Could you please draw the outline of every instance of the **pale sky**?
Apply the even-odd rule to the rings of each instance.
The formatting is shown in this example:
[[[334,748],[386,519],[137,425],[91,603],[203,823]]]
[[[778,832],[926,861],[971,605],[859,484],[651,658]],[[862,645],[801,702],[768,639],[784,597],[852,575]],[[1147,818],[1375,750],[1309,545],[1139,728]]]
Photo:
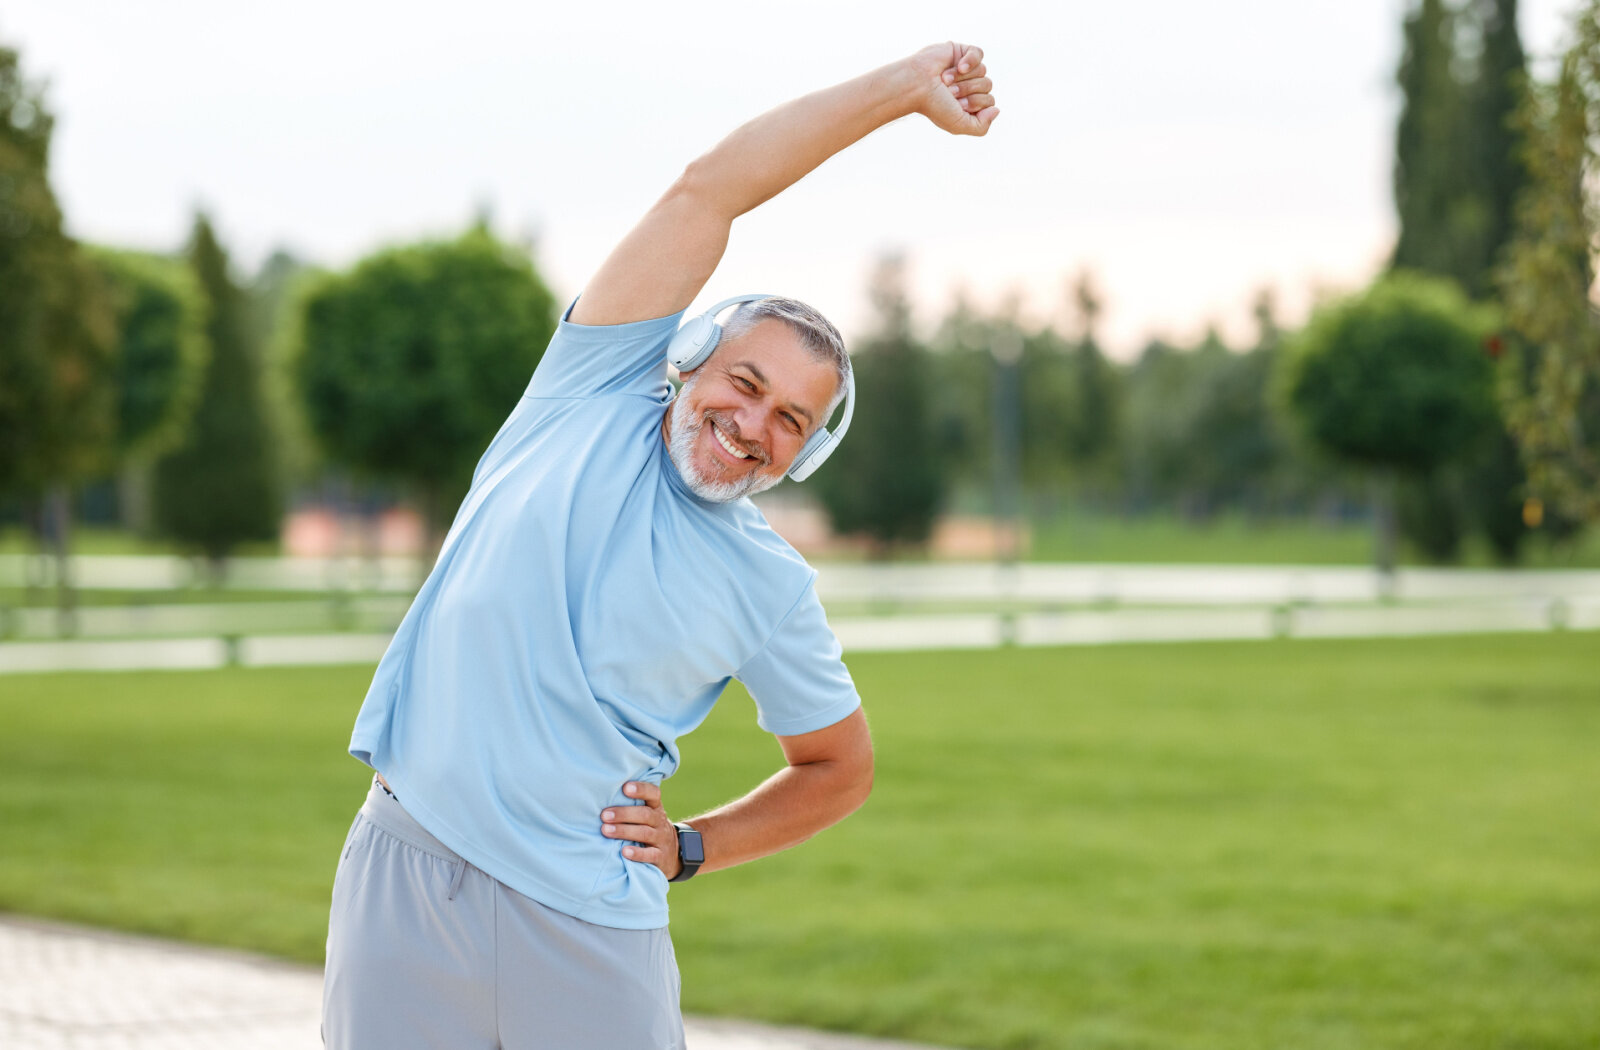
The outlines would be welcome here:
[[[876,254],[896,248],[909,254],[920,319],[936,320],[960,286],[984,304],[1018,291],[1034,318],[1059,314],[1071,275],[1092,266],[1106,295],[1105,342],[1125,358],[1153,334],[1192,341],[1210,321],[1243,342],[1255,288],[1272,286],[1288,323],[1302,319],[1315,288],[1354,288],[1374,275],[1394,239],[1390,181],[1401,0],[1146,0],[1140,3],[807,3],[501,3],[479,0],[434,4],[285,0],[269,5],[192,0],[9,0],[0,11],[0,42],[21,48],[26,74],[46,80],[58,123],[52,177],[74,235],[98,242],[171,251],[185,240],[196,203],[208,206],[237,262],[250,271],[276,246],[339,268],[390,242],[457,233],[486,202],[502,236],[537,235],[537,261],[560,297],[574,296],[608,250],[688,162],[741,122],[776,104],[949,37],[984,46],[1002,114],[986,139],[950,138],[916,116],[879,131],[735,225],[730,249],[701,303],[746,291],[779,292],[812,301],[853,336],[868,318],[865,284]],[[1574,0],[1523,0],[1522,34],[1530,55],[1553,55]]]

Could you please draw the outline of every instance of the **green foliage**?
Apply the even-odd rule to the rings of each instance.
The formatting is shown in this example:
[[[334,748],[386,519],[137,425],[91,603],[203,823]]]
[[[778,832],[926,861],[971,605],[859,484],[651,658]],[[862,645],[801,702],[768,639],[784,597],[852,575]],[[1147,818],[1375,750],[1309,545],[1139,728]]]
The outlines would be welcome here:
[[[1205,355],[1199,349],[1188,353],[1160,339],[1152,339],[1143,349],[1126,376],[1126,393],[1119,444],[1123,459],[1123,471],[1129,493],[1138,504],[1182,493],[1186,488],[1193,460],[1189,441],[1192,433],[1193,397],[1196,375],[1209,359],[1216,360],[1228,352],[1217,344]]]
[[[1517,207],[1516,235],[1498,279],[1509,325],[1516,337],[1506,341],[1508,364],[1501,372],[1500,399],[1530,475],[1531,489],[1571,518],[1592,523],[1600,520],[1600,331],[1590,293],[1595,272],[1594,253],[1600,242],[1600,196],[1594,189],[1600,170],[1595,138],[1600,135],[1600,3],[1590,0],[1575,12],[1575,39],[1563,60],[1558,80],[1531,92],[1519,123],[1527,138],[1526,158],[1531,180]]]
[[[1483,342],[1496,321],[1491,310],[1470,304],[1451,282],[1403,271],[1382,279],[1363,292],[1318,309],[1304,330],[1290,340],[1278,380],[1287,406],[1317,444],[1335,456],[1363,466],[1422,473],[1477,449],[1498,423],[1492,395],[1492,364]]]
[[[119,457],[145,460],[173,448],[183,437],[198,399],[210,352],[205,333],[205,303],[193,272],[179,259],[95,247],[90,255],[108,285],[116,314],[118,337],[116,385],[119,397],[116,441]]]
[[[937,433],[930,404],[930,354],[911,334],[903,259],[892,256],[881,261],[873,278],[872,299],[878,314],[877,331],[851,356],[859,403],[849,434],[827,462],[807,484],[815,488],[836,532],[865,534],[874,542],[877,552],[885,555],[894,544],[926,542],[944,493],[945,478],[939,462]]]
[[[992,468],[994,360],[988,349],[991,320],[981,315],[964,296],[958,294],[950,311],[944,316],[932,340],[928,362],[932,378],[929,394],[936,453],[952,481],[975,487],[989,484]]]
[[[1474,298],[1485,298],[1493,292],[1493,268],[1509,237],[1514,201],[1527,176],[1519,155],[1518,133],[1510,123],[1523,89],[1525,57],[1517,30],[1516,0],[1466,0],[1455,10],[1443,0],[1422,0],[1407,13],[1403,28],[1404,50],[1397,78],[1403,103],[1397,127],[1393,187],[1400,228],[1392,266],[1452,277]]]
[[[515,404],[556,328],[555,301],[527,258],[498,242],[481,226],[452,241],[393,248],[367,258],[346,274],[327,275],[310,286],[301,301],[300,346],[293,368],[312,431],[331,460],[374,478],[411,482],[420,488],[434,525],[468,488],[475,463]]]
[[[1510,237],[1514,202],[1528,176],[1521,155],[1521,133],[1512,120],[1524,90],[1526,60],[1517,30],[1517,0],[1466,0],[1454,10],[1440,0],[1422,0],[1405,18],[1405,50],[1398,77],[1404,100],[1397,130],[1394,193],[1401,227],[1393,265],[1453,278],[1476,299],[1494,294],[1494,267]],[[1523,474],[1513,461],[1487,454],[1440,470],[1431,469],[1400,481],[1398,501],[1402,531],[1437,561],[1454,560],[1463,536],[1475,526],[1493,535],[1505,558],[1513,560],[1527,530],[1520,525]],[[1515,516],[1505,513],[1508,504],[1515,504]]]
[[[1416,544],[1429,561],[1437,563],[1456,561],[1467,530],[1467,507],[1458,470],[1432,470],[1420,476],[1409,478],[1398,487],[1396,505],[1401,534]]]
[[[301,340],[301,301],[306,291],[325,276],[325,272],[280,249],[268,257],[248,287],[249,323],[256,344],[262,348],[263,387],[273,431],[279,437],[280,459],[287,485],[313,485],[318,478],[322,458],[306,415],[306,407],[295,376],[295,364]]]
[[[243,295],[228,273],[228,259],[205,215],[198,215],[190,247],[190,263],[205,300],[206,336],[211,352],[197,405],[184,441],[156,465],[153,498],[156,522],[161,532],[200,550],[215,562],[241,541],[276,539],[284,504],[271,433],[264,410],[257,348],[251,345]]]
[[[1053,486],[1099,477],[1115,439],[1119,404],[1116,373],[1093,339],[1070,343],[1053,329],[1045,328],[1025,335],[1020,365],[1022,382],[1024,480],[1037,487]]]
[[[62,229],[62,216],[48,179],[48,161],[53,122],[41,90],[24,80],[16,51],[0,48],[0,489],[33,493],[82,478],[107,465],[114,426],[114,335],[107,297],[97,275]]]
[[[1086,337],[1067,350],[1074,396],[1066,408],[1068,423],[1066,438],[1066,454],[1081,474],[1094,474],[1103,466],[1112,449],[1118,427],[1121,399],[1118,374],[1093,337]]]
[[[1463,88],[1457,77],[1457,16],[1443,0],[1422,0],[1407,13],[1403,28],[1404,48],[1398,75],[1403,102],[1397,128],[1393,190],[1401,227],[1393,258],[1393,266],[1452,276],[1467,287],[1482,264],[1476,254],[1486,220],[1482,203],[1472,191],[1465,161],[1466,132]]]
[[[1102,297],[1092,271],[1086,269],[1079,274],[1072,286],[1071,303],[1077,320],[1075,337],[1065,351],[1068,358],[1071,395],[1055,407],[1046,406],[1034,415],[1054,413],[1062,417],[1065,434],[1064,448],[1067,459],[1079,479],[1099,481],[1102,473],[1109,465],[1119,423],[1121,393],[1118,374],[1102,351],[1098,341],[1099,323],[1103,308]],[[1026,382],[1031,387],[1034,378],[1025,371]]]
[[[1230,351],[1213,329],[1199,346],[1185,351],[1158,340],[1150,342],[1125,377],[1122,429],[1118,441],[1127,486],[1136,506],[1177,502],[1188,516],[1206,517],[1224,505],[1248,505],[1286,494],[1296,485],[1320,478],[1316,466],[1302,463],[1298,478],[1291,478],[1289,444],[1268,407],[1268,388],[1278,351],[1273,341],[1265,340],[1248,352]]]
[[[1118,368],[1104,356],[1095,336],[1099,303],[1092,276],[1085,271],[1074,286],[1078,328],[1070,337],[1054,327],[1025,328],[1018,318],[1018,304],[1009,304],[990,316],[980,312],[960,295],[933,335],[929,364],[936,378],[930,393],[936,440],[947,476],[972,488],[986,490],[993,484],[994,462],[995,364],[993,349],[998,340],[1020,338],[1021,437],[1022,479],[1032,489],[1049,492],[1111,481],[1121,396]]]
[[[1527,91],[1526,57],[1517,28],[1518,0],[1473,0],[1469,8],[1477,20],[1482,48],[1476,81],[1468,95],[1470,142],[1474,162],[1466,170],[1476,181],[1485,209],[1482,262],[1467,290],[1477,299],[1495,295],[1495,266],[1513,235],[1516,201],[1529,180],[1523,156],[1523,137],[1515,119]]]
[[[1241,353],[1229,353],[1214,360],[1199,376],[1190,426],[1195,451],[1192,481],[1204,491],[1210,504],[1245,502],[1251,492],[1270,489],[1285,455],[1285,444],[1268,407],[1267,395],[1276,355],[1271,347],[1262,347]]]

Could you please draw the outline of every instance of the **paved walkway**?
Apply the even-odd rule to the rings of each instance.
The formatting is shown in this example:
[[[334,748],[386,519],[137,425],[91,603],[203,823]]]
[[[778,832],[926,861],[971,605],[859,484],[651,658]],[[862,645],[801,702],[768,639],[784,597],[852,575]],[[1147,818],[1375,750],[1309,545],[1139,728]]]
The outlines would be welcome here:
[[[0,1048],[7,1050],[319,1050],[321,970],[219,949],[203,948],[13,916],[0,916]],[[687,1023],[688,1050],[919,1050],[911,1046],[745,1023],[692,1018]]]

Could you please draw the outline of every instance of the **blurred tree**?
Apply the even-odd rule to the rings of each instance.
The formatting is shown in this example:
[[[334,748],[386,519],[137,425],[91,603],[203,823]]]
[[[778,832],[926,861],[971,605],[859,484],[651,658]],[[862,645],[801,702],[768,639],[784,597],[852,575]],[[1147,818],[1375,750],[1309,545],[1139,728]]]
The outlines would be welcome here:
[[[1403,98],[1397,127],[1393,187],[1400,228],[1392,261],[1393,268],[1417,270],[1455,278],[1473,299],[1494,295],[1493,268],[1509,237],[1516,198],[1527,178],[1514,119],[1524,87],[1526,61],[1517,26],[1517,0],[1465,0],[1457,11],[1441,0],[1421,0],[1406,13],[1403,27],[1404,49],[1397,78]]]
[[[1413,544],[1428,561],[1440,564],[1458,560],[1461,543],[1467,531],[1469,506],[1465,498],[1467,490],[1462,465],[1451,463],[1422,473],[1402,475],[1396,479],[1395,492],[1396,523],[1399,535]]]
[[[202,552],[209,561],[214,582],[220,582],[228,553],[242,541],[274,541],[279,535],[283,506],[273,439],[263,403],[258,349],[251,342],[244,296],[229,274],[228,257],[217,239],[208,216],[197,214],[189,249],[189,261],[204,298],[210,359],[203,373],[200,397],[184,440],[156,464],[152,497],[158,530]]]
[[[1494,294],[1494,267],[1509,237],[1515,200],[1527,178],[1513,117],[1524,85],[1526,60],[1518,32],[1516,0],[1465,0],[1456,12],[1439,0],[1425,0],[1405,18],[1406,50],[1400,68],[1403,107],[1396,138],[1395,199],[1402,225],[1393,264],[1453,278],[1475,299]],[[1399,481],[1398,501],[1400,530],[1434,561],[1455,560],[1464,534],[1474,525],[1486,532],[1500,558],[1514,559],[1524,533],[1519,514],[1508,518],[1503,507],[1518,499],[1524,480],[1515,460],[1502,456],[1506,439],[1485,441],[1477,459],[1407,476]]]
[[[1193,463],[1192,482],[1200,489],[1207,507],[1213,509],[1224,504],[1247,505],[1270,488],[1284,452],[1268,406],[1269,381],[1275,362],[1274,349],[1265,345],[1246,352],[1217,355],[1202,363],[1193,393],[1194,408],[1188,422]],[[1213,332],[1210,342],[1220,343]]]
[[[199,398],[210,349],[205,337],[206,306],[193,272],[179,260],[100,247],[91,249],[91,257],[109,289],[116,318],[118,344],[116,382],[118,398],[116,450],[119,458],[151,459],[180,443]]]
[[[1397,269],[1412,269],[1454,277],[1468,288],[1483,262],[1473,248],[1485,223],[1481,203],[1472,193],[1468,176],[1462,86],[1457,79],[1457,19],[1444,0],[1419,0],[1405,15],[1403,30],[1404,46],[1397,79],[1403,95],[1397,128],[1393,180],[1393,191],[1400,227],[1391,265]]]
[[[875,556],[886,557],[897,544],[921,544],[927,541],[946,486],[937,451],[937,435],[930,403],[931,370],[928,350],[915,340],[911,330],[904,257],[892,254],[879,260],[871,279],[870,294],[876,315],[875,329],[852,357],[860,406],[848,437],[809,484],[814,485],[836,532],[864,534],[871,540]]]
[[[1528,173],[1523,157],[1524,147],[1516,120],[1526,89],[1526,58],[1518,30],[1518,0],[1468,0],[1478,42],[1477,76],[1467,95],[1469,145],[1473,162],[1464,168],[1483,204],[1484,218],[1478,265],[1466,287],[1473,299],[1486,299],[1496,297],[1495,268],[1513,233],[1516,202],[1527,183]]]
[[[1045,328],[1022,334],[1020,325],[1013,316],[1009,325],[1022,337],[1020,367],[1022,415],[1022,479],[1034,491],[1061,489],[1072,477],[1071,453],[1078,434],[1078,421],[1082,413],[1082,404],[1076,382],[1074,351],[1054,328]]]
[[[992,467],[992,429],[990,415],[992,400],[993,367],[989,349],[991,321],[975,309],[964,293],[958,292],[950,312],[942,319],[932,338],[930,355],[929,412],[932,419],[935,451],[949,478],[964,491],[987,493]]]
[[[72,486],[105,466],[109,459],[115,427],[115,338],[109,299],[96,271],[63,230],[62,215],[48,180],[48,165],[53,123],[41,89],[24,79],[17,51],[0,47],[0,489],[22,496],[36,537],[54,553],[64,629],[70,631],[73,596],[68,571]]]
[[[293,364],[300,339],[299,324],[302,314],[300,299],[325,275],[282,248],[271,252],[247,288],[249,325],[254,343],[261,348],[263,388],[273,431],[279,438],[279,459],[285,490],[314,484],[322,470],[321,455],[306,415],[306,408],[295,383]]]
[[[1512,337],[1505,342],[1507,363],[1500,372],[1499,396],[1529,474],[1531,493],[1572,519],[1590,523],[1600,521],[1600,327],[1591,293],[1595,277],[1594,253],[1600,242],[1600,158],[1595,150],[1600,131],[1600,1],[1587,0],[1574,14],[1573,42],[1564,57],[1556,82],[1531,91],[1518,125],[1526,137],[1529,184],[1518,204],[1514,237],[1499,282]]]
[[[1391,273],[1360,294],[1318,308],[1304,330],[1288,343],[1279,371],[1280,395],[1316,443],[1336,456],[1374,471],[1377,566],[1387,575],[1395,564],[1393,489],[1397,476],[1425,474],[1473,453],[1495,425],[1491,360],[1484,350],[1484,338],[1495,322],[1490,309],[1471,305],[1451,281],[1413,273]]]
[[[1103,299],[1092,271],[1085,269],[1078,275],[1072,290],[1076,327],[1074,345],[1070,348],[1072,401],[1067,406],[1066,452],[1078,478],[1085,481],[1100,481],[1114,444],[1118,425],[1120,394],[1117,372],[1104,355],[1099,344],[1099,323],[1103,310]]]
[[[369,478],[409,483],[417,492],[429,532],[429,551],[436,551],[449,516],[468,489],[475,464],[514,405],[556,329],[556,304],[528,257],[500,243],[480,224],[455,240],[394,248],[366,258],[348,273],[324,276],[307,290],[301,306],[299,349],[292,367],[312,431],[331,460]]]
[[[116,386],[118,399],[115,466],[119,472],[122,520],[144,533],[151,529],[150,474],[154,459],[180,443],[193,415],[210,352],[205,336],[206,307],[194,274],[181,260],[96,247],[90,255],[109,288],[116,319],[118,338]]]
[[[1278,318],[1278,307],[1276,294],[1271,287],[1260,287],[1252,298],[1251,314],[1256,326],[1256,342],[1255,349],[1274,353],[1281,345],[1283,335]]]
[[[1188,510],[1194,509],[1184,491],[1190,472],[1191,396],[1198,357],[1160,339],[1151,339],[1127,373],[1118,442],[1125,499],[1131,510],[1143,510],[1175,499]]]

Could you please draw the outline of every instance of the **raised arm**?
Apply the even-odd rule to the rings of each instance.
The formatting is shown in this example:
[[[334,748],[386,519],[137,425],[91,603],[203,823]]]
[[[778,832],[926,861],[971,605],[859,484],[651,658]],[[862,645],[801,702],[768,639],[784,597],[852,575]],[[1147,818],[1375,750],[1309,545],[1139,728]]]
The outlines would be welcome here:
[[[984,135],[998,113],[980,48],[947,41],[848,81],[787,102],[739,127],[709,152],[694,160],[608,257],[584,289],[571,320],[586,325],[616,324],[668,315],[686,308],[707,282],[724,253],[732,220],[786,189],[829,158],[886,123],[917,112],[952,134]]]

